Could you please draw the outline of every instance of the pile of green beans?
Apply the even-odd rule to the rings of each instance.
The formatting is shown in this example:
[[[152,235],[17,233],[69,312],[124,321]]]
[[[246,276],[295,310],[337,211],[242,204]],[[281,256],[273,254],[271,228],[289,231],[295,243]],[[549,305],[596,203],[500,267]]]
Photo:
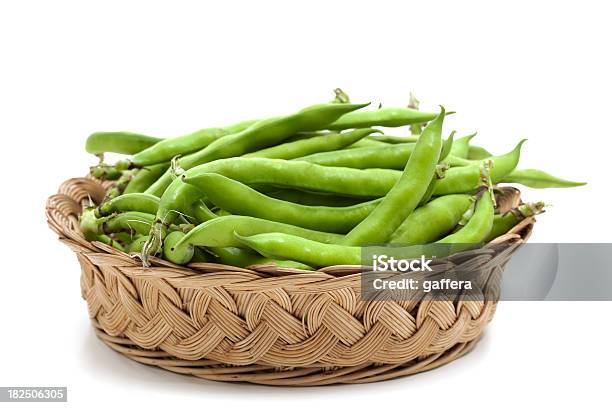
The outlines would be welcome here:
[[[226,126],[204,128],[182,136],[161,138],[130,132],[95,132],[86,141],[86,151],[97,156],[101,162],[91,167],[91,175],[102,180],[116,180],[103,202],[84,211],[80,219],[81,229],[87,240],[101,242],[126,253],[138,253],[145,265],[155,256],[176,263],[213,262],[245,267],[263,264],[306,270],[335,265],[355,265],[361,262],[361,247],[365,245],[401,245],[420,251],[425,244],[439,243],[462,248],[489,242],[510,231],[524,219],[542,213],[545,204],[516,202],[515,207],[501,214],[496,205],[497,185],[513,183],[532,188],[574,187],[585,184],[558,178],[538,169],[521,169],[519,165],[524,139],[505,154],[495,155],[475,143],[476,133],[457,134],[443,131],[448,114],[442,106],[437,113],[418,110],[418,102],[412,95],[409,107],[368,107],[367,103],[353,104],[342,90],[336,90],[336,97],[331,102],[312,105],[293,113],[255,120],[240,121]],[[105,152],[127,155],[114,163],[104,163]]]

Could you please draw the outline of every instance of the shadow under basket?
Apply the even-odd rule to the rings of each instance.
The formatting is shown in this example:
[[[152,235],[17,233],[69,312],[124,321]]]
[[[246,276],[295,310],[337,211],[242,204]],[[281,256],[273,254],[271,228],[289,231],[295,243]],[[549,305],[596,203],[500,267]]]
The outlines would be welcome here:
[[[84,207],[91,201],[99,204],[110,184],[87,178],[74,178],[62,183],[58,193],[48,199],[46,210],[49,226],[75,253],[81,266],[81,289],[97,336],[114,350],[138,362],[159,367],[174,372],[212,380],[291,386],[311,386],[338,383],[367,383],[423,372],[443,365],[469,352],[476,344],[495,311],[497,301],[460,299],[455,301],[423,299],[411,301],[365,301],[361,299],[361,275],[359,266],[336,266],[308,272],[269,266],[246,269],[221,264],[195,263],[183,267],[158,259],[153,259],[150,267],[143,267],[139,260],[99,242],[88,242],[80,232],[78,218]],[[450,257],[461,262],[473,262],[476,257],[493,272],[501,273],[512,251],[498,251],[488,245],[464,256]],[[494,241],[518,245],[528,239],[534,220],[530,217]]]

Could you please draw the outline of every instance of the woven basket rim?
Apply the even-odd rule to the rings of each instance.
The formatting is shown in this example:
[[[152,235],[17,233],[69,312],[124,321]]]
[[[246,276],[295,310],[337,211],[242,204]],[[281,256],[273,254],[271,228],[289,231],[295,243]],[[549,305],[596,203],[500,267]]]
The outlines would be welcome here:
[[[257,265],[245,268],[218,263],[190,263],[186,265],[178,265],[157,257],[150,257],[150,267],[143,267],[138,254],[128,254],[98,241],[87,241],[78,226],[78,218],[87,203],[100,204],[107,189],[112,186],[113,182],[103,182],[88,176],[71,178],[63,182],[56,193],[48,198],[45,207],[48,225],[58,236],[61,242],[75,249],[98,252],[101,257],[105,255],[122,258],[126,267],[131,266],[140,269],[139,273],[153,268],[158,274],[162,273],[164,278],[176,278],[215,273],[230,273],[234,280],[241,277],[248,281],[252,279],[299,280],[304,277],[310,282],[352,278],[359,277],[364,270],[362,265],[336,265],[309,271],[277,266],[272,264]],[[535,217],[527,217],[505,234],[481,247],[461,252],[452,256],[465,256],[471,253],[486,251],[493,246],[500,244],[523,243],[529,239],[535,222]],[[507,188],[516,190],[512,186]]]

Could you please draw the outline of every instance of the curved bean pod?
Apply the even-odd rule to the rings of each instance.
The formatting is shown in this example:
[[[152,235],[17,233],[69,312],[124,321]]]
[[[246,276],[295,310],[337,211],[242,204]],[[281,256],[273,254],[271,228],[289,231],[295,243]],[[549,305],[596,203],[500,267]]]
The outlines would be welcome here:
[[[253,157],[283,159],[292,159],[319,152],[326,152],[339,150],[360,140],[368,135],[379,131],[375,129],[366,128],[342,133],[332,133],[327,135],[317,136],[311,138],[284,143],[276,146],[243,155],[244,158]]]
[[[90,208],[85,208],[79,218],[79,226],[81,231],[87,240],[92,241],[97,239],[98,235],[100,235],[100,226],[104,221],[106,219],[100,219],[96,217],[95,212],[95,207],[88,207]]]
[[[183,157],[178,160],[178,166],[182,169],[189,169],[198,165],[219,159],[238,156],[277,144],[301,131],[312,131],[321,129],[348,112],[362,108],[368,104],[336,104],[335,103],[314,105],[306,108],[291,115],[259,121],[241,132],[216,140],[203,149],[199,151]],[[167,172],[146,191],[159,197],[172,181],[171,172]]]
[[[454,143],[450,153],[452,156],[463,159],[467,159],[468,158],[470,143],[471,139],[477,135],[476,131],[475,133],[457,139]]]
[[[149,233],[152,224],[154,220],[154,215],[150,214],[132,211],[121,213],[107,218],[101,225],[102,231],[106,234],[113,232],[118,232],[122,231],[145,235]]]
[[[144,235],[139,237],[138,237],[131,242],[127,248],[127,252],[130,253],[140,253],[146,242],[148,238],[148,236]]]
[[[218,174],[212,173],[207,173],[189,179],[188,183],[196,187],[213,203],[218,207],[228,211],[233,214],[250,216],[320,231],[339,233],[346,233],[369,215],[378,205],[381,200],[375,200],[348,207],[306,206],[271,198],[241,183]]]
[[[205,128],[186,135],[166,139],[134,155],[129,161],[128,166],[143,167],[169,161],[175,156],[189,154],[204,148],[216,140],[228,135],[240,132],[255,124],[258,120],[248,120],[226,127],[221,127]]]
[[[391,127],[398,127],[411,124],[427,122],[434,119],[437,115],[436,113],[430,113],[408,108],[393,107],[387,108],[382,108],[371,111],[354,112],[348,113],[325,128],[332,130],[338,130],[358,128],[363,128],[376,126]]]
[[[193,253],[193,247],[199,246],[212,247],[244,247],[243,243],[235,238],[235,232],[241,235],[251,235],[272,232],[280,232],[313,240],[318,242],[331,243],[338,242],[342,236],[340,235],[305,229],[291,225],[250,217],[234,215],[230,215],[211,220],[197,226],[177,241],[168,249],[166,240],[164,244],[165,251],[175,252],[170,256],[181,263],[187,263]]]
[[[440,114],[426,126],[419,138],[400,178],[375,209],[361,222],[347,234],[341,243],[348,245],[374,244],[387,242],[390,236],[418,205],[432,180],[440,157],[443,145],[441,135],[445,111],[442,106]]]
[[[158,164],[137,169],[135,175],[131,179],[122,194],[135,193],[142,193],[148,188],[170,167],[170,163],[161,163]]]
[[[489,173],[488,165],[484,164],[481,169],[481,183],[489,184],[484,189],[481,196],[477,201],[473,214],[462,229],[435,242],[439,244],[450,244],[450,253],[456,252],[454,245],[460,245],[464,249],[468,249],[463,245],[468,245],[479,244],[484,242],[492,229],[495,209],[495,202],[493,190],[491,186],[491,179]]]
[[[390,135],[373,135],[368,137],[368,140],[372,140],[382,142],[389,144],[415,143],[420,135],[420,133],[417,135],[400,136]]]
[[[107,235],[102,234],[97,236],[94,240],[103,243],[123,252],[126,252],[126,248],[121,244]]]
[[[418,208],[411,214],[406,219],[390,237],[390,243],[410,245],[415,244],[424,244],[432,242],[438,239],[453,229],[459,222],[462,218],[463,214],[468,210],[472,203],[472,196],[461,194],[456,194],[439,197]]]
[[[154,145],[163,140],[163,139],[130,132],[97,132],[90,135],[86,141],[85,148],[88,153],[99,155],[108,152],[132,155],[140,152]]]
[[[219,217],[212,211],[211,211],[203,200],[199,200],[201,201],[194,204],[192,212],[195,219],[200,223],[202,223]]]
[[[390,144],[380,141],[374,140],[370,138],[364,138],[344,148],[347,149],[351,149],[367,147],[382,147],[387,146]]]
[[[316,193],[289,189],[278,189],[270,190],[265,188],[259,191],[270,197],[299,204],[311,206],[344,207],[362,203],[364,199],[320,193]]]
[[[509,174],[502,178],[502,182],[511,183],[518,183],[531,188],[561,188],[581,186],[587,184],[584,182],[576,182],[562,179],[549,174],[541,170],[533,169],[515,169]]]
[[[236,238],[248,247],[268,258],[283,259],[288,259],[303,263],[317,267],[322,267],[334,265],[361,265],[361,247],[332,244],[326,244],[291,235],[275,232],[273,233],[266,233],[245,237],[238,235]]]
[[[474,160],[481,160],[492,157],[494,155],[482,147],[473,145],[469,145],[468,151],[468,155],[467,159]]]
[[[359,169],[375,168],[400,170],[404,168],[414,148],[414,143],[404,143],[406,144],[375,146],[377,147],[364,147],[344,150],[331,152],[318,153],[294,159],[296,161],[304,161],[324,166],[345,167]]]
[[[288,261],[276,260],[264,257],[256,252],[249,249],[230,247],[214,247],[207,250],[214,255],[220,263],[240,267],[246,267],[258,265],[271,264],[281,267],[285,267],[304,270],[311,270],[312,268],[307,265],[292,261]],[[195,258],[201,257],[204,251],[199,251],[196,247],[189,258],[185,257],[186,253],[178,253],[167,249],[172,248],[183,238],[185,234],[178,231],[168,234],[164,243],[164,258],[177,264],[185,264],[193,261],[197,262],[202,261],[207,262],[206,256],[201,260]]]
[[[103,202],[96,210],[96,216],[100,217],[110,215],[116,212],[122,212],[133,211],[151,214],[156,214],[158,209],[160,198],[144,193],[128,193],[116,197],[110,200]]]
[[[434,196],[469,192],[474,190],[478,187],[481,175],[480,164],[476,164],[467,166],[450,168],[446,173],[445,177],[437,182],[434,191]],[[511,172],[514,170],[518,163],[520,158],[521,147],[526,140],[521,140],[511,152],[489,159],[493,162],[491,172],[491,178],[493,183],[498,183]]]
[[[337,167],[322,166],[306,162],[259,158],[229,158],[204,164],[186,171],[180,178],[186,182],[193,178],[206,173],[216,173],[240,182],[244,184],[255,185],[268,185],[283,188],[288,188],[358,197],[375,198],[384,196],[401,176],[402,172],[385,169],[369,169],[365,170]]]

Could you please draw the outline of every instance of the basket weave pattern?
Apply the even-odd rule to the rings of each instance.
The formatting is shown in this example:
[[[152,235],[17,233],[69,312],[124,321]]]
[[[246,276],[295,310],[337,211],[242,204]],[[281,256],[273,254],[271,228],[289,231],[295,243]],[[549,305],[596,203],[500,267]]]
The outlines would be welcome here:
[[[78,217],[86,203],[101,201],[109,185],[87,178],[74,178],[63,183],[57,194],[49,198],[46,209],[49,226],[76,254],[82,270],[81,279],[82,296],[87,302],[89,315],[100,339],[113,349],[136,361],[176,372],[213,380],[240,381],[272,385],[310,386],[337,383],[358,383],[378,381],[432,369],[460,357],[473,347],[494,315],[496,302],[487,300],[444,301],[427,299],[404,301],[367,302],[360,299],[361,292],[359,268],[339,266],[308,272],[265,266],[254,269],[245,269],[220,264],[194,263],[183,268],[156,258],[147,269],[137,260],[103,243],[86,241],[79,229]],[[473,262],[475,257],[492,269],[501,271],[510,255],[485,248],[464,262]],[[527,239],[534,221],[529,217],[496,241],[520,243]]]

